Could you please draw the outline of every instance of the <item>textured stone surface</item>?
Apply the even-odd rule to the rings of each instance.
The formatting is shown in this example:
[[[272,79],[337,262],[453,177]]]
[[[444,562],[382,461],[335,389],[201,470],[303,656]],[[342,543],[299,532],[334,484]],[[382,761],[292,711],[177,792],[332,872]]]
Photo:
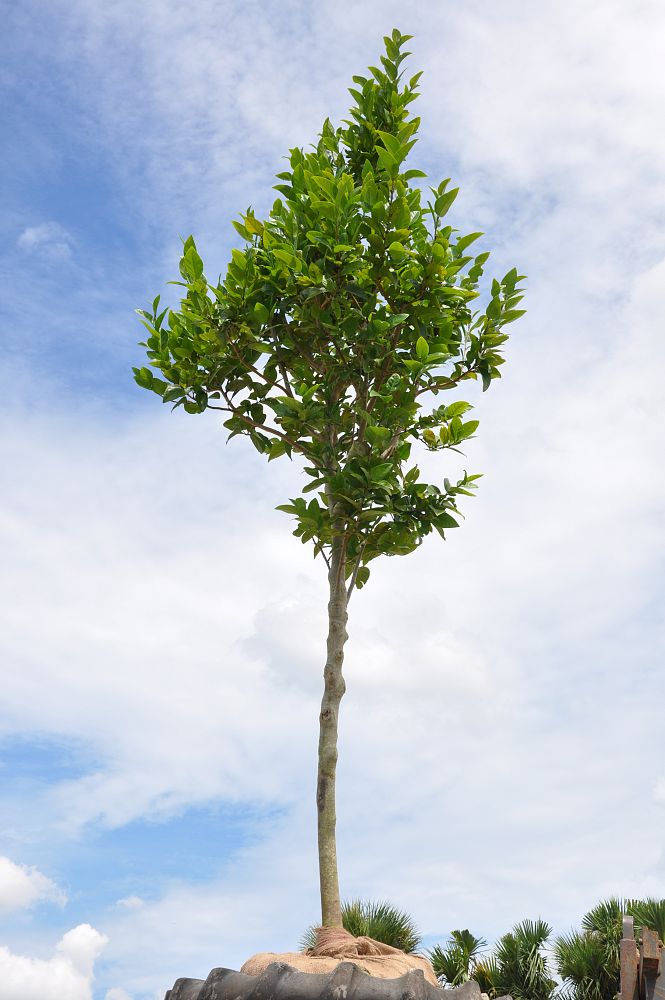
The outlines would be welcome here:
[[[165,1000],[442,1000],[444,994],[447,1000],[481,1000],[481,992],[477,983],[469,982],[455,989],[442,989],[428,983],[421,970],[412,970],[397,978],[383,979],[370,975],[351,962],[341,962],[330,972],[318,974],[298,971],[284,962],[273,962],[261,975],[253,976],[223,968],[213,969],[206,980],[178,979],[171,990],[166,993]]]
[[[165,1000],[198,1000],[201,988],[204,984],[204,980],[185,978],[180,978],[175,983],[172,989],[167,991],[165,996]]]

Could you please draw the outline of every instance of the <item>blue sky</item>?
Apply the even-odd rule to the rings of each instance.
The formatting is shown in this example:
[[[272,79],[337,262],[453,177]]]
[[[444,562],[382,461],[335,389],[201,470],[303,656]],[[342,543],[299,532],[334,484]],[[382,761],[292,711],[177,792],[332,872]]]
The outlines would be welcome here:
[[[466,461],[485,476],[460,533],[379,567],[351,610],[338,811],[343,894],[388,899],[410,911],[430,944],[463,926],[491,940],[521,918],[541,916],[565,931],[599,898],[612,893],[665,895],[665,768],[663,764],[664,437],[665,140],[660,125],[665,92],[660,50],[665,14],[659,2],[417,2],[407,12],[393,0],[259,3],[56,0],[48,5],[27,1],[6,11],[2,68],[2,322],[0,663],[0,1000],[43,1000],[58,976],[57,1000],[156,1000],[179,974],[204,977],[215,964],[237,967],[254,951],[293,949],[318,910],[312,787],[324,631],[325,580],[274,507],[297,489],[298,469],[261,460],[235,440],[227,449],[216,420],[169,413],[130,380],[142,333],[133,309],[172,293],[181,237],[194,232],[209,275],[223,270],[235,236],[229,220],[251,203],[260,215],[272,201],[271,183],[289,146],[310,144],[325,117],[342,118],[352,75],[376,60],[382,36],[395,25],[413,34],[411,67],[422,70],[421,135],[412,163],[461,185],[451,222],[466,231],[481,230],[496,275],[514,265],[528,276],[527,316],[515,328],[503,380],[477,402],[481,428]]]

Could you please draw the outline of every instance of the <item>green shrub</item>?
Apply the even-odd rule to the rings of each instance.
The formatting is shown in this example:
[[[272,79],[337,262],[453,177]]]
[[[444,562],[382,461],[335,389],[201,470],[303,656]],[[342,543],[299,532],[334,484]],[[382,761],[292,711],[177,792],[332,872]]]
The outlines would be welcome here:
[[[545,922],[539,919],[535,921],[525,920],[515,925],[513,929],[499,939],[491,956],[477,964],[475,978],[479,981],[482,990],[493,998],[509,994],[516,1000],[549,1000],[556,994],[556,981],[552,978],[544,951],[552,933],[552,928]]]
[[[360,900],[353,900],[342,904],[342,918],[344,929],[355,936],[366,936],[409,953],[415,952],[421,944],[421,937],[411,917],[388,902],[375,902]],[[311,926],[305,933],[301,942],[301,949],[305,951],[313,947],[316,939],[316,926]]]
[[[665,901],[650,897],[643,900],[611,897],[600,902],[582,917],[582,929],[559,936],[555,942],[554,957],[557,971],[564,983],[562,993],[567,1000],[613,1000],[620,988],[620,942],[622,935],[622,918],[624,914],[633,916],[637,935],[642,926],[657,931],[662,941],[665,935]]]
[[[481,938],[476,938],[468,929],[451,931],[449,940],[444,948],[438,945],[431,949],[428,953],[432,966],[437,977],[444,986],[455,987],[473,978],[482,950],[487,947],[487,942]]]
[[[553,930],[542,920],[532,921],[524,920],[499,939],[492,953],[483,957],[486,940],[476,937],[467,930],[452,931],[445,947],[436,946],[428,952],[434,970],[442,985],[452,987],[472,979],[479,983],[481,990],[493,998],[509,994],[516,1000],[549,1000],[556,994],[556,984],[550,973],[544,950]]]

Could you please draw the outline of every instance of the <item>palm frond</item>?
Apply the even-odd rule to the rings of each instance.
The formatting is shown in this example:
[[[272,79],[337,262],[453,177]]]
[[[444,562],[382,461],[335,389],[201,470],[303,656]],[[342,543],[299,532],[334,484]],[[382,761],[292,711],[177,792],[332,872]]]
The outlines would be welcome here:
[[[494,976],[494,987],[498,994],[509,993],[516,1000],[548,1000],[555,994],[556,984],[549,971],[546,957],[542,952],[552,933],[551,927],[542,920],[525,920],[515,926],[513,930],[500,938],[495,947],[496,970]]]
[[[494,955],[488,955],[476,963],[474,970],[473,978],[479,985],[482,992],[487,994],[491,999],[498,996],[497,987],[497,981],[499,977],[499,973],[497,961]]]
[[[467,981],[470,977],[469,964],[463,951],[454,943],[444,949],[437,944],[427,953],[436,976],[443,985],[451,987],[457,986]]]
[[[610,936],[618,932],[621,937],[621,919],[626,910],[626,901],[617,897],[612,897],[600,902],[582,917],[582,928],[586,931],[593,931],[605,936]]]
[[[469,959],[475,959],[479,953],[483,951],[487,946],[486,940],[482,938],[476,937],[467,929],[461,930],[454,930],[450,932],[450,939],[455,942]]]
[[[345,930],[357,937],[366,936],[409,953],[415,952],[421,944],[421,937],[412,918],[407,914],[386,901],[376,902],[357,899],[342,903],[342,921]],[[312,948],[316,941],[316,926],[311,926],[305,932],[300,943],[301,950],[306,951]]]
[[[653,897],[649,897],[643,900],[625,900],[626,908],[625,912],[633,916],[637,925],[648,928],[657,932],[661,941],[665,941],[665,899],[657,899]]]
[[[568,991],[575,1000],[611,1000],[618,990],[612,970],[607,969],[605,945],[597,932],[583,932],[574,931],[557,937],[554,948],[554,960],[557,971],[565,983]]]
[[[475,977],[475,971],[480,954],[487,946],[487,942],[483,938],[475,937],[468,929],[458,930],[450,931],[449,939],[445,947],[437,945],[428,952],[429,957],[435,973],[444,986],[457,986]]]

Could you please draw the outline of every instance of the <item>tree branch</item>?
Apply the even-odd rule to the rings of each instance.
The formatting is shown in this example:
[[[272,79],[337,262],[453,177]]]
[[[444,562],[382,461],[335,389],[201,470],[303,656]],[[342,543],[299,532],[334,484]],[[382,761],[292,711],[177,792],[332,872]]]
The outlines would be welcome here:
[[[229,345],[233,351],[238,362],[244,366],[248,370],[259,376],[267,385],[280,390],[286,395],[293,396],[287,380],[287,385],[282,385],[269,379],[262,371],[243,359],[234,344],[229,341]],[[285,373],[280,365],[280,370],[286,379]]]
[[[223,393],[225,399],[229,405],[225,407],[216,406],[209,403],[207,405],[207,409],[230,413],[238,418],[251,427],[258,430],[263,430],[267,433],[271,434],[284,440],[290,447],[306,456],[318,470],[324,471],[316,456],[303,446],[272,426],[261,424],[252,420],[230,404],[228,397]]]
[[[355,587],[357,576],[362,564],[362,558],[367,542],[365,541],[362,546],[355,563],[347,590],[347,604],[350,599]]]
[[[478,368],[475,366],[467,369],[456,378],[446,378],[446,385],[438,385],[433,387],[430,385],[425,385],[415,393],[416,397],[420,396],[428,392],[441,389],[446,390],[457,387],[461,381],[470,376],[478,373]]]

